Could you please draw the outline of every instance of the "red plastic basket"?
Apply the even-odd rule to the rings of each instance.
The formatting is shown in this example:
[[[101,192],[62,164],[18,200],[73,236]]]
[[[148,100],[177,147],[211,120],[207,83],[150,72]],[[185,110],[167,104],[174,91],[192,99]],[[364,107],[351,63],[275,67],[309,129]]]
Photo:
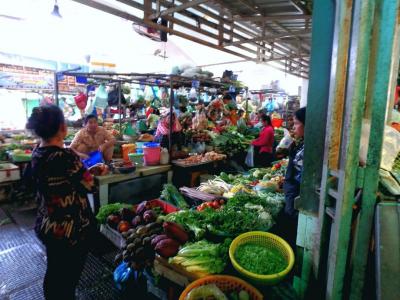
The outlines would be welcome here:
[[[166,214],[169,214],[175,212],[179,210],[178,208],[162,200],[159,199],[149,200],[151,207],[161,207]]]

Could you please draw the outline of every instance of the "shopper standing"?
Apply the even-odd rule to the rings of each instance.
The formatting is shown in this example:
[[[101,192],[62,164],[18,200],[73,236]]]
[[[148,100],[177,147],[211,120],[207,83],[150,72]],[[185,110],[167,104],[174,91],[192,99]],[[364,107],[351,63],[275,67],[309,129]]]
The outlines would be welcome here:
[[[96,226],[94,217],[87,198],[87,193],[91,191],[93,184],[93,178],[83,166],[78,156],[71,150],[63,147],[65,137],[67,133],[67,129],[62,111],[56,105],[48,105],[34,108],[26,127],[41,139],[41,143],[32,153],[31,171],[36,190],[36,195],[38,203],[38,209],[35,230],[37,235],[46,247],[47,261],[47,267],[43,287],[46,300],[75,299],[75,289],[78,283],[88,251],[89,240],[94,236]]]
[[[274,129],[271,122],[271,118],[267,115],[262,115],[261,120],[263,124],[263,128],[259,135],[258,139],[253,140],[251,144],[254,146],[254,161],[256,167],[269,167],[273,160],[273,155],[274,133]]]
[[[296,197],[298,197],[300,193],[300,187],[303,168],[304,146],[304,130],[306,115],[306,108],[304,107],[295,112],[293,120],[294,121],[293,132],[296,139],[289,149],[289,161],[286,172],[284,185],[283,187],[285,195],[285,205],[284,212],[281,219],[281,234],[295,250],[297,232],[298,218],[298,212],[295,208],[294,202]]]

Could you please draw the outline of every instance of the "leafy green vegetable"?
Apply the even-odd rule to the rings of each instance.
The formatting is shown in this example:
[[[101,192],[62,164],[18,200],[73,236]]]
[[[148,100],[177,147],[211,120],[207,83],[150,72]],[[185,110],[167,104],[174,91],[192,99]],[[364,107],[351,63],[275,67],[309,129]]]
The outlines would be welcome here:
[[[161,195],[165,201],[172,204],[177,207],[181,209],[185,209],[189,207],[187,203],[183,197],[174,185],[170,184],[165,184],[162,192]]]
[[[274,274],[278,273],[282,271],[286,268],[287,264],[286,260],[278,250],[272,248],[270,249],[260,245],[252,243],[245,244],[239,245],[235,252],[234,256],[238,263],[245,269],[253,273],[264,275]]]
[[[170,259],[171,263],[179,264],[183,266],[188,269],[201,272],[213,274],[216,273],[221,273],[225,268],[226,264],[228,260],[228,252],[229,246],[232,240],[228,239],[222,244],[216,244],[208,242],[204,240],[195,243],[187,244],[180,250],[176,256]]]
[[[101,206],[97,215],[96,214],[96,218],[100,224],[105,224],[108,216],[114,213],[116,213],[122,208],[131,206],[130,204],[112,203],[113,204],[109,204]]]
[[[250,142],[255,138],[252,136],[246,136],[238,132],[235,127],[233,127],[224,132],[223,132],[215,137],[213,139],[214,146],[221,150],[223,152],[229,155],[234,155],[246,151],[250,144]]]
[[[31,147],[27,145],[23,145],[12,143],[13,144],[5,145],[0,147],[0,160],[7,160],[7,152],[12,150],[19,149],[25,150],[26,149],[30,149]]]

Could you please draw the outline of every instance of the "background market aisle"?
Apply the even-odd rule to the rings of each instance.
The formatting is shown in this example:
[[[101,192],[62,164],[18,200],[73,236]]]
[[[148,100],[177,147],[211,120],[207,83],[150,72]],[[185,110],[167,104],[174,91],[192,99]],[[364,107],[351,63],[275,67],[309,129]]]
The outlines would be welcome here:
[[[0,245],[0,300],[39,300],[44,299],[42,289],[42,283],[46,267],[46,260],[45,249],[36,237],[33,229],[35,218],[35,210],[17,211],[9,207],[2,206],[0,210]],[[77,299],[81,300],[124,299],[123,295],[116,289],[113,280],[113,260],[116,253],[112,245],[107,240],[101,240],[101,253],[90,253],[87,260],[80,282],[77,289]],[[143,294],[143,298],[136,299],[151,299]]]

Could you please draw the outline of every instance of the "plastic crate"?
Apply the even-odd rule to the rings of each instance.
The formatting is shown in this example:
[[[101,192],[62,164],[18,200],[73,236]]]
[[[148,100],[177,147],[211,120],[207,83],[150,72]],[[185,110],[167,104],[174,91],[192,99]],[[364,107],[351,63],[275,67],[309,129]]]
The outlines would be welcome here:
[[[20,179],[20,172],[19,167],[13,164],[9,163],[1,163],[0,166],[0,182],[16,181]]]
[[[164,213],[169,214],[175,212],[179,210],[178,208],[160,199],[149,200],[151,207],[160,207],[162,208]]]
[[[157,298],[163,300],[168,300],[168,297],[167,292],[154,285],[152,281],[148,280],[147,281],[147,291],[153,295]]]
[[[101,224],[100,231],[104,236],[114,244],[117,248],[121,249],[126,246],[126,242],[125,240],[120,233],[112,228],[107,224]]]
[[[126,246],[126,241],[118,231],[112,228],[107,224],[101,224],[100,231],[103,235],[113,243],[117,248],[121,249]],[[158,207],[162,208],[163,212],[167,214],[175,212],[179,210],[178,208],[166,202],[159,199],[156,199],[148,201],[150,204],[151,208]]]

